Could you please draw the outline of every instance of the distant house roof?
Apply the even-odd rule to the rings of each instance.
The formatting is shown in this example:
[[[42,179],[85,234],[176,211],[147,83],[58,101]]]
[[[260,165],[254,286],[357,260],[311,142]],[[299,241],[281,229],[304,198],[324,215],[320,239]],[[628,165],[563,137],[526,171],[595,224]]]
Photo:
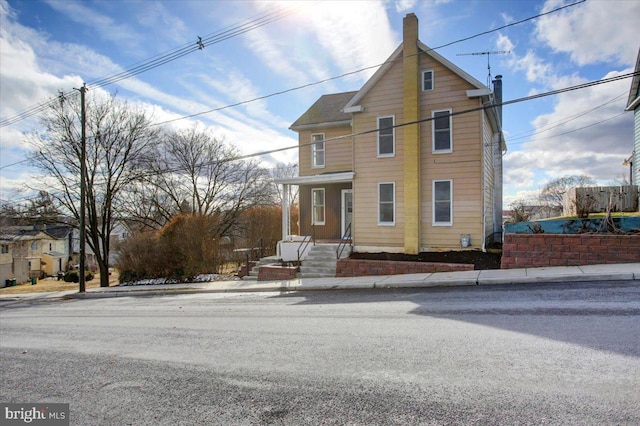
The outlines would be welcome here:
[[[41,232],[55,239],[62,239],[67,238],[72,231],[72,227],[68,225],[29,225],[27,226],[10,226],[3,228],[2,233],[10,235],[15,239],[16,236],[27,237],[37,237]]]
[[[640,74],[638,74],[640,71],[640,49],[639,49],[635,67],[634,72],[635,74],[632,81],[629,93],[628,98],[627,106],[625,110],[629,111],[637,108],[640,104]]]
[[[72,227],[64,225],[53,225],[55,226],[48,225],[44,231],[44,232],[56,239],[60,239],[67,238],[72,231]]]
[[[356,91],[338,93],[323,95],[301,116],[289,127],[293,130],[302,130],[321,126],[324,127],[332,125],[348,124],[351,120],[351,114],[342,112],[342,109],[357,92]]]

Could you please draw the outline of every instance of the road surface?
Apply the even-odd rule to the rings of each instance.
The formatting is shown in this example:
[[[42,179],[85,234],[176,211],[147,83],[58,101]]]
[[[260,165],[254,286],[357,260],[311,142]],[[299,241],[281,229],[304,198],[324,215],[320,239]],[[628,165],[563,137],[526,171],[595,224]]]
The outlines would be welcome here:
[[[640,424],[640,281],[555,285],[551,284],[431,289],[245,294],[206,294],[0,303],[1,402],[69,402],[72,425],[184,425],[413,424],[578,424],[583,425]]]

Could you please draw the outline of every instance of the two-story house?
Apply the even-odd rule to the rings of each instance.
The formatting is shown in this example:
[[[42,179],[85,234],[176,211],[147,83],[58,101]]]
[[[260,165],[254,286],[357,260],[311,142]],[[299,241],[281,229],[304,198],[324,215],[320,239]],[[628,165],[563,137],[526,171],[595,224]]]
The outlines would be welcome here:
[[[289,127],[299,134],[299,177],[278,180],[282,185],[299,185],[300,225],[301,235],[312,236],[317,240],[334,240],[350,238],[356,251],[397,252],[411,254],[432,250],[484,249],[489,242],[500,240],[502,228],[502,156],[506,148],[501,125],[502,80],[498,75],[493,82],[493,91],[418,40],[418,18],[409,13],[403,20],[403,42],[388,59],[358,91],[324,95]],[[287,204],[283,203],[283,240],[290,238],[287,226]]]
[[[624,162],[629,165],[630,171],[630,184],[636,185],[640,185],[640,73],[640,48],[639,50],[634,71],[635,74],[632,80],[627,102],[626,111],[633,111],[634,115],[634,133],[633,150],[631,156]]]
[[[6,280],[15,279],[19,284],[32,277],[55,276],[66,269],[71,253],[71,227],[66,225],[39,225],[37,226],[20,226],[6,227],[0,237],[0,281],[6,284]]]

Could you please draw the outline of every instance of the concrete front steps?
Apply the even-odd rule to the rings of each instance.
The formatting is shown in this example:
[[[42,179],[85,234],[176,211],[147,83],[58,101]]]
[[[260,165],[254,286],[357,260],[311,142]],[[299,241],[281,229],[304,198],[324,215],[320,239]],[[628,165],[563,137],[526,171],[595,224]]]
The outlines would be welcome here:
[[[336,251],[338,247],[338,244],[317,244],[312,246],[306,257],[302,262],[300,267],[300,271],[298,275],[301,278],[335,277],[336,271],[336,261],[337,263]],[[348,257],[350,253],[350,248],[346,246],[340,258]]]
[[[258,272],[260,267],[270,265],[276,264],[279,262],[279,258],[276,256],[266,256],[268,257],[261,258],[250,270],[248,275],[242,278],[244,280],[251,280],[256,281],[258,277]]]

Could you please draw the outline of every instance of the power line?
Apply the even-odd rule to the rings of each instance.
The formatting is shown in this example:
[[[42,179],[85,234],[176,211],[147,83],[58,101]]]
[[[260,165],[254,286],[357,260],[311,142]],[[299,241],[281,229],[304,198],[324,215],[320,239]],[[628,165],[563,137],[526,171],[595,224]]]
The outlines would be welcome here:
[[[554,134],[544,138],[538,138],[533,141],[535,142],[552,139],[561,136],[579,131],[588,128],[595,126],[614,119],[621,116],[626,114],[628,112],[623,110],[623,112],[597,122],[593,123],[574,129],[565,132]],[[509,145],[520,145],[526,142],[515,143],[511,143],[511,139]],[[531,135],[532,136],[542,132],[538,132]]]
[[[580,84],[564,88],[515,99],[497,104],[491,104],[464,110],[449,113],[448,117],[456,116],[480,111],[484,110],[533,100],[572,91],[612,82],[632,77],[636,75],[640,75],[639,71],[612,77]],[[209,163],[201,163],[199,166],[211,165],[221,163],[243,160],[272,154],[313,145],[316,142],[308,142],[270,150],[238,156]],[[359,132],[329,138],[324,140],[324,142],[331,142],[378,132],[382,129],[376,128]],[[397,124],[383,129],[398,128],[430,121],[434,120],[433,116],[415,121]],[[184,167],[142,174],[141,176],[150,177],[161,174],[178,172],[184,170]]]
[[[0,167],[0,170],[16,165],[24,163],[29,161],[28,159],[24,159],[16,162],[5,165]]]
[[[488,109],[529,101],[540,98],[550,96],[612,82],[640,75],[640,71],[572,86],[552,91],[506,101],[500,104],[490,104],[455,112],[449,113],[448,117],[472,113]],[[196,167],[219,164],[243,160],[255,157],[259,157],[289,150],[313,145],[316,142],[308,142],[280,148],[232,157],[207,163],[201,163]],[[324,142],[332,142],[378,132],[382,129],[376,128],[368,130],[330,138],[324,140]],[[151,177],[186,170],[186,167],[176,167],[178,168],[142,173],[137,176],[140,178]],[[405,123],[396,124],[387,128],[399,128],[426,122],[432,121],[436,118],[430,117]],[[551,137],[555,137],[581,130],[585,128],[594,126],[606,121],[613,119],[623,114],[624,112],[613,117],[591,124],[587,126],[560,134]],[[24,197],[23,200],[27,201],[38,199]]]
[[[510,143],[515,140],[526,138],[542,133],[546,132],[562,125],[568,123],[588,114],[597,110],[616,101],[622,97],[628,94],[624,92],[614,98],[613,98],[606,102],[595,107],[577,114],[570,116],[565,119],[552,122],[548,123],[542,130],[532,131],[531,130],[522,132],[509,137],[509,141]]]
[[[394,61],[387,61],[374,65],[369,66],[332,77],[294,87],[243,101],[180,117],[152,124],[156,126],[211,113],[216,112],[261,100],[318,85],[331,81],[343,78],[347,76],[353,75],[388,64],[392,64],[403,59],[401,57]],[[423,54],[466,41],[504,29],[513,26],[518,25],[543,16],[548,15],[585,2],[587,0],[580,0],[580,1],[559,7],[550,11],[507,24],[500,27],[460,39],[431,48],[424,52],[419,52],[411,56]]]
[[[97,88],[106,86],[134,76],[168,63],[211,45],[216,44],[234,37],[256,29],[296,13],[305,7],[310,7],[306,6],[285,10],[275,10],[249,19],[241,23],[226,27],[219,31],[203,37],[198,37],[198,41],[189,43],[162,54],[156,55],[142,62],[136,63],[124,70],[111,76],[88,82],[89,88]],[[13,116],[0,120],[0,127],[8,126],[44,111],[55,102],[59,102],[60,97],[68,97],[74,92],[70,90],[52,99],[29,108]]]
[[[88,83],[91,88],[95,85],[99,87],[113,83],[167,63],[198,50],[206,43],[214,44],[285,17],[298,11],[300,9],[295,9],[276,16],[270,16],[279,12],[271,12],[260,17],[251,22],[243,24],[206,38],[206,40],[201,39],[194,45],[176,49],[163,56],[154,60],[104,79]],[[387,62],[366,67],[336,76],[258,97],[248,100],[158,123],[154,125],[164,124],[230,108],[298,90],[359,73],[384,65]],[[429,49],[429,51],[435,50],[485,35],[569,8],[585,2],[587,0],[581,0],[576,2],[496,28],[460,39]],[[0,128],[22,120],[40,112],[56,100],[52,100],[43,105],[31,108],[29,112],[16,115],[0,121]],[[66,92],[63,96],[69,96]]]
[[[456,116],[480,111],[484,110],[533,100],[541,98],[612,82],[640,75],[639,71],[625,74],[572,86],[564,88],[502,102],[501,104],[490,104],[464,110],[449,113],[448,117]],[[263,156],[313,145],[316,142],[308,142],[275,149],[237,156],[215,161],[208,163],[201,163],[197,165],[199,167],[242,160]],[[359,132],[329,138],[324,140],[324,142],[331,142],[379,132],[382,128],[376,128]],[[141,178],[157,176],[169,173],[174,173],[185,170],[184,166],[171,169],[167,169],[160,171],[147,172],[137,175]],[[405,126],[417,124],[434,120],[433,116],[405,123],[396,124],[392,126],[386,127],[384,129],[405,127]],[[596,123],[585,127],[589,127],[600,123]]]

